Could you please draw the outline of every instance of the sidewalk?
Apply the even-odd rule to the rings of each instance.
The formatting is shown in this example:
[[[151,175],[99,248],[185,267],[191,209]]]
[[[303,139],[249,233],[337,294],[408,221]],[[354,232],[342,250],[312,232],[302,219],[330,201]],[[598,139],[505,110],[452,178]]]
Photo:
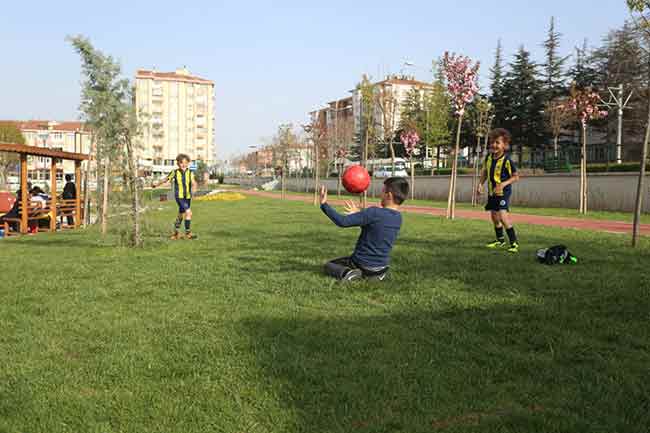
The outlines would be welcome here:
[[[627,222],[604,220],[585,219],[544,216],[513,213],[512,218],[514,223],[523,224],[527,224],[583,230],[596,231],[621,234],[631,234],[632,230],[632,224]],[[445,216],[447,209],[421,206],[405,205],[402,209],[406,212],[438,216]],[[456,209],[456,215],[458,218],[478,220],[489,220],[489,214],[481,210],[468,210]],[[280,195],[277,193],[247,190],[237,190],[241,193],[254,196],[279,199]],[[287,194],[286,199],[292,201],[299,201],[309,203],[313,202],[313,195],[303,195]],[[641,235],[650,236],[650,224],[642,224],[640,228]],[[345,200],[330,199],[329,202],[335,205],[342,205]],[[377,203],[370,202],[372,205]]]

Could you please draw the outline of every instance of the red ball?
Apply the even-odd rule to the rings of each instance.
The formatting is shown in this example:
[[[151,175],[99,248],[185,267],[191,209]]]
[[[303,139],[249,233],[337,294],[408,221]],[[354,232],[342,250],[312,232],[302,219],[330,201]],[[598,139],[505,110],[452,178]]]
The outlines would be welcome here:
[[[362,165],[354,165],[347,168],[343,174],[342,179],[342,183],[344,187],[348,192],[356,194],[365,192],[370,184],[370,177],[368,172]]]

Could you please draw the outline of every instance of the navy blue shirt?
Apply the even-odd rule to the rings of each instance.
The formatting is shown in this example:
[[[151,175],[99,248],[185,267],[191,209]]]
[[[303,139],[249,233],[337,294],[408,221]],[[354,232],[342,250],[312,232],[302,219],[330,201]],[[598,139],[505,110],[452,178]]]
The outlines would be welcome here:
[[[358,265],[366,268],[385,267],[389,265],[391,251],[400,229],[402,221],[401,213],[395,210],[385,208],[371,207],[350,215],[345,216],[340,214],[333,208],[327,204],[322,204],[321,209],[338,227],[361,227],[361,232],[351,259]]]

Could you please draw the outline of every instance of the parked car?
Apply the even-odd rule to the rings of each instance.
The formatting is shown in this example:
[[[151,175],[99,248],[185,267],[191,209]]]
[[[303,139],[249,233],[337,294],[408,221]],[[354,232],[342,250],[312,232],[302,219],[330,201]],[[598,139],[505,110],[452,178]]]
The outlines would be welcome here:
[[[402,165],[396,165],[394,173],[391,165],[385,165],[377,168],[373,173],[375,178],[401,177],[409,177],[405,167]]]

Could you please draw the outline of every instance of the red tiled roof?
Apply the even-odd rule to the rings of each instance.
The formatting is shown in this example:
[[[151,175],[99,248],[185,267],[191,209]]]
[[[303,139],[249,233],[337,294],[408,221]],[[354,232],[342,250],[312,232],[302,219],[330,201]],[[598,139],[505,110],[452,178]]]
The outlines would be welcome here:
[[[420,87],[433,87],[430,83],[410,79],[394,78],[390,78],[376,83],[375,85],[388,84],[399,84],[410,85]]]
[[[175,72],[159,72],[148,70],[140,69],[136,71],[136,78],[155,79],[171,81],[176,81],[191,82],[201,84],[214,84],[213,81],[198,77],[190,75],[179,74]]]
[[[21,131],[30,130],[46,130],[66,132],[83,131],[88,131],[89,129],[84,122],[76,121],[63,121],[59,122],[55,120],[55,124],[49,125],[51,121],[45,120],[29,120],[25,121],[17,120],[0,120],[0,125],[5,124],[11,124],[17,126]]]

